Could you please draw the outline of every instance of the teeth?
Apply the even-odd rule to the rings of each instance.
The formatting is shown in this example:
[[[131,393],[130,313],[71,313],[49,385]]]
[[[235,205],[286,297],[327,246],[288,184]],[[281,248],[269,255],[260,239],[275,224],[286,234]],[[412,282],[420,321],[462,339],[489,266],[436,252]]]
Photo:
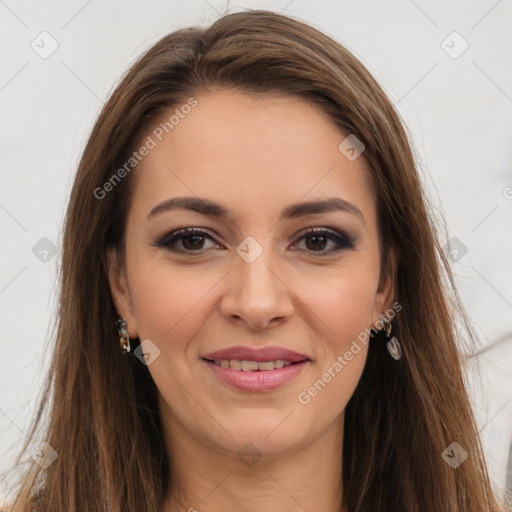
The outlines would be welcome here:
[[[242,361],[241,362],[241,366],[243,371],[254,371],[259,369],[258,362],[252,361],[248,361],[244,360]]]
[[[291,361],[279,360],[260,362],[253,361],[247,360],[233,360],[214,360],[215,365],[227,368],[228,367],[236,370],[247,371],[249,372],[254,371],[268,371],[281,368],[287,366],[294,364]]]
[[[237,370],[241,370],[242,368],[242,361],[238,360],[230,360],[229,363],[230,367],[233,369]]]

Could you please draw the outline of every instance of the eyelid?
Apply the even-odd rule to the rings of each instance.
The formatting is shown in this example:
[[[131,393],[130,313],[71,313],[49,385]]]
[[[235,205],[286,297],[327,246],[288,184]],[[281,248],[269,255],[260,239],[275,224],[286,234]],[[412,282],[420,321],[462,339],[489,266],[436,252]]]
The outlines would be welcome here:
[[[333,228],[326,226],[320,227],[311,227],[299,232],[294,241],[292,247],[299,242],[307,237],[315,234],[322,235],[328,235],[328,239],[338,245],[334,248],[326,251],[306,251],[313,255],[325,256],[336,253],[344,249],[353,249],[355,244],[355,238],[343,231],[337,228]]]
[[[193,236],[195,233],[199,236],[204,236],[218,245],[222,245],[217,241],[216,237],[211,234],[207,228],[193,227],[185,227],[183,228],[173,229],[166,232],[166,234],[162,236],[157,238],[151,245],[164,248],[168,248],[170,244],[183,238],[187,236]],[[184,251],[189,253],[193,254],[193,251]],[[177,250],[174,252],[185,252],[183,251]]]
[[[311,234],[319,233],[320,234],[324,234],[326,233],[332,235],[335,239],[337,238],[341,240],[348,245],[348,244],[353,245],[355,241],[354,237],[343,231],[339,229],[326,226],[322,226],[318,227],[314,227],[306,228],[302,231],[299,232],[296,236],[296,240],[299,240],[305,236]]]

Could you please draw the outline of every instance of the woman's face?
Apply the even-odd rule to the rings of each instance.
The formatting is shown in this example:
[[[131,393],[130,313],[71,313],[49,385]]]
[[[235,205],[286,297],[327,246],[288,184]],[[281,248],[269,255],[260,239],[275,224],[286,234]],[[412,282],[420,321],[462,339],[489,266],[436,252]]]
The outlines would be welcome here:
[[[131,338],[139,337],[148,356],[148,369],[160,393],[161,410],[167,430],[177,438],[185,435],[214,450],[234,454],[249,442],[262,454],[278,454],[303,448],[333,427],[342,430],[344,409],[355,389],[365,364],[367,349],[360,336],[392,305],[391,279],[379,281],[379,251],[375,200],[368,182],[368,168],[363,154],[357,158],[339,147],[346,137],[321,112],[299,98],[257,97],[225,91],[196,95],[197,104],[160,138],[149,132],[155,144],[134,171],[137,179],[126,227],[126,266],[112,265],[111,287],[117,310],[127,321]],[[172,240],[169,234],[188,228],[197,230]],[[161,118],[163,122],[173,115],[174,109]],[[181,197],[174,207],[169,202]]]

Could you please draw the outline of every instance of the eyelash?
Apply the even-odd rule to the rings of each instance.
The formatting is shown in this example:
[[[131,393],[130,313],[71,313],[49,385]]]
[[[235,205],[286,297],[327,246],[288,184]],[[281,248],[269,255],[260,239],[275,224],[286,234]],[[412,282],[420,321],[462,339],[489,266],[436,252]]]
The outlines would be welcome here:
[[[314,235],[321,236],[325,236],[330,240],[336,243],[338,247],[328,250],[315,251],[304,249],[308,252],[321,255],[328,255],[346,249],[353,249],[354,243],[350,237],[339,232],[328,228],[310,228],[298,238],[294,244],[303,239]],[[202,249],[195,251],[178,249],[172,245],[178,241],[191,236],[203,236],[217,243],[212,236],[198,228],[184,228],[169,233],[157,240],[151,245],[164,248],[173,252],[185,254],[198,255]]]

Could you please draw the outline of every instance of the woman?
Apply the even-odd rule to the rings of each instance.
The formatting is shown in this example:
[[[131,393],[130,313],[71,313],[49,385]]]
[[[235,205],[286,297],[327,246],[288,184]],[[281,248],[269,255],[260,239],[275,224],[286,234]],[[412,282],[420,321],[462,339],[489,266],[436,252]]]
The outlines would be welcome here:
[[[335,41],[297,20],[266,11],[250,11],[224,16],[207,29],[182,29],[160,40],[133,65],[105,105],[88,141],[75,179],[65,222],[57,344],[32,436],[47,407],[50,421],[42,444],[33,441],[31,462],[12,510],[179,511],[259,510],[472,512],[497,511],[464,382],[458,343],[474,336],[461,307],[420,184],[408,138],[390,101],[363,65]],[[459,325],[467,327],[467,339],[458,334]]]

